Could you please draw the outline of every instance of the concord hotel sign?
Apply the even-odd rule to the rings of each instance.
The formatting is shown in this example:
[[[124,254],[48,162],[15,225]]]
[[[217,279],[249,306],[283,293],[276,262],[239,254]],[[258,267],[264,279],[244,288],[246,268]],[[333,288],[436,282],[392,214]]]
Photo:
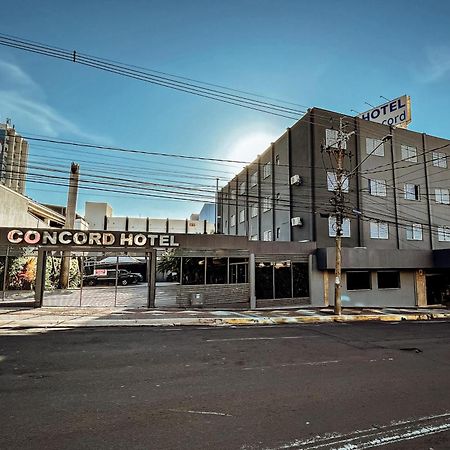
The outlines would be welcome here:
[[[387,125],[395,126],[403,128],[406,128],[411,121],[411,107],[410,96],[404,95],[386,103],[376,107],[357,116],[362,119]]]
[[[161,234],[137,232],[90,231],[73,230],[63,229],[21,229],[0,228],[0,245],[35,246],[99,247],[124,247],[131,248],[178,247],[179,243],[175,241],[176,236],[169,234]]]

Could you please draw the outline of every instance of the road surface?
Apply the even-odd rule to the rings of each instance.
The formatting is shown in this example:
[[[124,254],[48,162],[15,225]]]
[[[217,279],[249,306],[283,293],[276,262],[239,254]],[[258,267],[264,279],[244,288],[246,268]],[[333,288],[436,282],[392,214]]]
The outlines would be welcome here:
[[[281,449],[356,449],[375,448],[400,449],[449,449],[450,443],[450,323],[344,324],[235,328],[146,328],[82,329],[51,331],[4,331],[0,336],[0,397],[1,419],[0,448],[15,449]]]

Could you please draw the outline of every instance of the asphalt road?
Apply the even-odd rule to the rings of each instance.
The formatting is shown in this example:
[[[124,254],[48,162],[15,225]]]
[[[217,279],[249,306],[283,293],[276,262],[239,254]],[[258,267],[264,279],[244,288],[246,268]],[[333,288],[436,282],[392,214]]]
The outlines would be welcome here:
[[[429,323],[311,325],[221,329],[215,328],[149,328],[79,329],[38,333],[23,330],[0,335],[0,448],[13,449],[323,449],[341,448],[347,450],[380,447],[392,449],[450,449],[450,323]]]

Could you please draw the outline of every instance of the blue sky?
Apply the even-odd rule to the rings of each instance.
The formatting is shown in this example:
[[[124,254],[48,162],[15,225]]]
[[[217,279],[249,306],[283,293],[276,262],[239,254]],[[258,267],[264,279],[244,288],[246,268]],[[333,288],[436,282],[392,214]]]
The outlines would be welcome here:
[[[363,103],[381,104],[380,95],[391,98],[407,93],[412,99],[412,121],[410,129],[449,138],[450,105],[450,1],[328,1],[314,2],[295,0],[164,1],[141,0],[119,1],[16,0],[8,8],[15,20],[2,20],[2,33],[123,62],[290,101],[307,106],[316,106],[351,114],[351,109],[363,111],[369,108]],[[11,117],[19,132],[117,146],[180,154],[246,160],[260,153],[294,121],[239,108],[77,65],[0,46],[0,120]],[[92,151],[69,150],[32,143],[30,152],[33,165],[56,164],[69,167],[70,160],[80,161],[82,173],[108,174],[109,168],[116,163],[123,176],[145,176],[145,180],[173,184],[178,180],[200,184],[212,193],[215,175],[225,179],[231,167],[165,158],[143,157]],[[81,190],[78,211],[83,211],[84,201],[109,201],[117,215],[184,218],[201,209],[201,202],[176,201]],[[65,204],[66,188],[29,182],[27,194],[39,201]]]

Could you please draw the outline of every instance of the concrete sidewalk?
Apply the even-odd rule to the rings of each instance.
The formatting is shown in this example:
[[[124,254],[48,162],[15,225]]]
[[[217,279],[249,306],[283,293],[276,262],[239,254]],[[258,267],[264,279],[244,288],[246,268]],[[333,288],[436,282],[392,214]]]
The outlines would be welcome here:
[[[24,329],[39,328],[52,329],[86,327],[115,327],[164,326],[231,326],[272,325],[314,323],[379,321],[390,322],[428,320],[450,320],[450,310],[441,308],[422,308],[414,309],[392,308],[345,308],[341,316],[334,315],[332,308],[307,308],[251,310],[244,311],[222,310],[198,310],[162,309],[158,310],[136,309],[104,308],[43,307],[38,309],[22,308],[0,308],[0,330]]]

